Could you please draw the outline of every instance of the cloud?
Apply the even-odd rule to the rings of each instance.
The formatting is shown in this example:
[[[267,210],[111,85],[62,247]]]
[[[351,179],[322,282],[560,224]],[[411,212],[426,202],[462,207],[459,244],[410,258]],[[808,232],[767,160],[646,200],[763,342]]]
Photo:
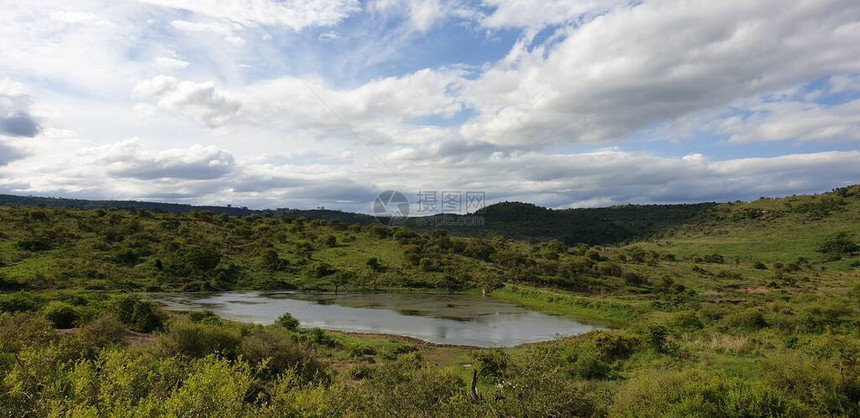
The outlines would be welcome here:
[[[751,113],[747,116],[734,116],[716,122],[716,131],[728,135],[730,143],[742,143],[764,141],[782,141],[787,140],[808,141],[837,140],[860,141],[860,99],[832,106],[803,102],[784,102],[766,103],[747,110]]]
[[[286,26],[296,31],[315,26],[332,26],[360,10],[359,3],[355,0],[310,1],[300,0],[256,0],[252,1],[240,0],[141,0],[148,3],[165,7],[188,10],[200,15],[231,21],[246,25]]]
[[[448,130],[422,124],[420,119],[433,116],[449,119],[464,109],[462,102],[456,97],[464,82],[458,71],[444,71],[421,70],[405,76],[381,78],[352,89],[334,89],[298,78],[284,77],[252,84],[239,91],[227,94],[211,82],[203,83],[180,81],[173,77],[163,75],[139,82],[135,90],[136,96],[157,98],[159,108],[178,112],[195,118],[210,127],[220,127],[228,124],[279,127],[300,131],[321,138],[336,135],[354,142],[353,131],[372,143],[420,142],[450,134]]]
[[[501,144],[522,146],[569,142],[591,143],[624,139],[635,132],[674,120],[691,112],[725,106],[742,98],[754,96],[831,74],[860,72],[860,29],[856,22],[860,3],[848,0],[826,0],[810,2],[755,1],[726,0],[718,2],[690,1],[646,1],[634,7],[618,7],[579,26],[566,29],[562,40],[530,47],[525,42],[515,46],[507,58],[486,69],[464,93],[464,100],[477,110],[478,116],[464,125],[461,132],[466,138],[490,140],[501,137]]]
[[[15,147],[0,142],[0,166],[4,166],[14,161],[19,160],[26,157],[27,155]]]
[[[409,30],[419,32],[426,32],[457,9],[455,8],[456,2],[445,2],[438,0],[378,0],[369,4],[368,8],[374,12],[389,19],[396,18],[404,18],[408,24]]]
[[[95,155],[98,164],[107,166],[107,174],[114,177],[129,178],[144,180],[165,179],[204,180],[216,179],[229,173],[234,169],[235,163],[232,153],[213,147],[206,147],[198,145],[187,148],[151,152],[144,150],[138,141],[124,141],[112,145],[91,149],[84,152]]]
[[[404,163],[395,156],[389,156],[391,164],[397,168],[397,176],[390,176],[383,168],[350,158],[304,158],[298,155],[279,158],[234,158],[231,152],[220,148],[197,146],[153,151],[134,139],[100,146],[84,146],[79,139],[46,137],[28,148],[27,164],[16,163],[0,166],[0,188],[18,193],[71,195],[113,199],[146,198],[203,204],[229,203],[263,207],[326,207],[367,212],[374,195],[384,189],[398,189],[413,197],[421,190],[484,190],[493,199],[521,200],[554,207],[574,207],[628,203],[666,203],[752,199],[762,195],[783,195],[824,191],[860,179],[859,151],[841,151],[783,155],[766,158],[740,158],[716,161],[701,153],[681,157],[666,157],[646,152],[634,152],[611,149],[580,153],[492,152],[489,157],[485,146],[477,144],[450,152],[450,157]],[[435,152],[443,154],[446,146],[439,146]],[[434,153],[417,149],[416,153]]]
[[[39,133],[41,129],[40,125],[35,118],[31,115],[29,110],[31,99],[27,92],[26,86],[7,79],[0,79],[0,135],[4,135],[16,137],[34,137]]]
[[[224,41],[236,47],[241,47],[245,45],[246,41],[241,35],[246,30],[241,24],[228,22],[193,22],[181,20],[173,20],[170,25],[176,29],[189,33],[201,33],[205,35],[214,34],[221,36]]]
[[[158,99],[157,104],[160,109],[177,111],[198,119],[210,127],[217,127],[226,123],[238,113],[241,107],[240,102],[217,90],[213,82],[203,82],[179,81],[173,77],[161,75],[151,79],[140,81],[134,89],[135,95],[142,97],[153,97]]]
[[[522,27],[534,29],[539,29],[548,25],[557,25],[577,21],[584,17],[593,16],[604,12],[618,6],[628,4],[630,0],[582,0],[578,1],[562,0],[536,0],[528,1],[486,0],[483,4],[493,10],[480,21],[482,25],[489,28]]]
[[[175,58],[165,57],[160,57],[156,59],[156,66],[161,70],[175,70],[187,68],[190,64],[189,62],[181,60]]]

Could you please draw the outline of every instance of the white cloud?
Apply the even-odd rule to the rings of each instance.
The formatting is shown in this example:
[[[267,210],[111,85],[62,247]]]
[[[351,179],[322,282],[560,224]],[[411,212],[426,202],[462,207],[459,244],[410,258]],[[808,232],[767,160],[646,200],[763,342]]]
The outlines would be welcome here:
[[[438,0],[378,0],[369,3],[368,8],[374,12],[388,19],[405,17],[408,23],[409,31],[425,32],[447,15],[449,11],[449,3],[443,4]]]
[[[639,130],[670,121],[695,111],[725,106],[739,99],[764,93],[822,76],[860,71],[860,26],[856,22],[860,4],[850,0],[826,0],[803,2],[725,0],[718,2],[692,1],[647,1],[635,7],[621,7],[573,29],[557,44],[531,50],[513,49],[513,60],[504,60],[485,71],[463,95],[479,112],[479,116],[465,125],[461,133],[469,139],[494,140],[511,128],[500,142],[510,145],[546,144],[556,142],[593,142],[622,139]]]
[[[478,189],[499,196],[560,207],[600,204],[721,200],[825,190],[859,178],[856,151],[826,152],[830,141],[859,141],[860,4],[850,0],[783,1],[681,0],[486,1],[482,4],[452,0],[382,0],[368,3],[359,21],[360,6],[354,1],[199,0],[124,2],[42,0],[0,9],[0,73],[32,88],[0,78],[0,148],[0,189],[22,193],[71,195],[85,197],[169,199],[199,203],[239,203],[268,206],[325,206],[365,210],[362,201],[379,189]],[[505,57],[460,65],[415,46],[445,36],[438,49],[464,35],[464,51],[483,45],[495,50],[510,32],[520,35]],[[694,149],[696,142],[664,142],[658,129],[669,126],[694,134],[723,134],[731,138],[721,151],[723,162]],[[352,57],[343,72],[312,48],[325,48]],[[636,134],[638,145],[654,143],[653,152],[624,152],[622,140]],[[772,158],[743,158],[750,142],[770,155],[790,154]],[[793,154],[786,141],[802,142],[816,153]],[[353,132],[369,143],[384,165],[354,137]]]
[[[354,142],[350,129],[362,134],[370,142],[420,142],[452,133],[448,130],[421,124],[420,119],[431,116],[452,117],[463,109],[463,105],[456,96],[465,83],[457,71],[440,71],[422,70],[403,77],[391,77],[374,80],[356,88],[339,90],[325,87],[308,80],[286,77],[256,83],[234,93],[226,93],[210,82],[202,83],[183,81],[164,75],[139,82],[134,92],[137,96],[158,98],[158,108],[180,112],[198,119],[209,127],[219,127],[229,123],[286,128],[296,130],[320,131],[318,137],[329,137],[333,133]]]
[[[165,57],[160,57],[156,59],[156,65],[161,71],[168,70],[175,70],[187,68],[190,64],[189,62],[181,60],[175,58]]]
[[[205,0],[141,0],[148,3],[170,8],[190,10],[197,14],[214,18],[227,20],[246,25],[281,25],[289,27],[296,31],[315,26],[332,26],[360,10],[357,0]]]
[[[748,117],[736,116],[719,121],[715,124],[718,132],[729,135],[729,141],[733,143],[792,140],[804,141],[841,140],[860,141],[860,100],[853,100],[843,104],[832,106],[803,102],[780,102],[763,104],[751,109],[753,113]]]
[[[170,149],[156,152],[148,151],[136,140],[128,140],[105,146],[82,149],[83,154],[94,159],[95,164],[105,167],[108,175],[121,178],[130,178],[143,180],[166,179],[205,180],[219,178],[232,171],[235,165],[234,159],[231,153],[211,146],[206,147],[198,145],[180,149]]]
[[[859,151],[783,155],[770,158],[748,158],[714,161],[701,154],[678,158],[662,157],[651,153],[627,152],[615,149],[573,154],[548,154],[536,152],[496,153],[490,159],[482,147],[471,147],[455,153],[466,158],[450,160],[439,166],[432,161],[414,160],[415,165],[402,163],[393,155],[391,160],[399,175],[394,179],[377,164],[368,165],[349,156],[313,155],[303,154],[235,159],[230,151],[213,147],[195,146],[154,151],[135,139],[99,146],[88,146],[86,141],[60,133],[47,135],[39,142],[29,141],[26,155],[0,167],[0,190],[34,194],[56,194],[118,199],[144,198],[205,204],[226,202],[261,207],[314,207],[320,205],[342,209],[368,211],[375,192],[394,187],[414,197],[418,190],[486,190],[492,199],[524,200],[554,207],[575,207],[599,204],[719,201],[821,191],[846,184],[860,177]]]
[[[548,25],[555,25],[577,21],[584,17],[594,16],[618,6],[628,4],[630,0],[512,0],[487,0],[483,3],[492,9],[492,12],[481,20],[482,25],[492,28],[517,27],[524,27],[532,29],[539,29]]]
[[[210,127],[217,127],[223,125],[236,116],[241,107],[240,103],[226,94],[217,90],[213,82],[203,82],[179,81],[173,77],[161,75],[152,79],[140,81],[134,89],[135,94],[142,97],[154,97],[158,99],[157,106],[162,109],[177,111],[198,119]]]

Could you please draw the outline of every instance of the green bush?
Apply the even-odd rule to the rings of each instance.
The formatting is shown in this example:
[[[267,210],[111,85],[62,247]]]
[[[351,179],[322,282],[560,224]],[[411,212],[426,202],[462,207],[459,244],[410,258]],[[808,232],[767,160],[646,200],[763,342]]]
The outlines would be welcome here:
[[[235,358],[238,353],[241,340],[239,332],[224,326],[194,323],[188,321],[178,320],[171,323],[166,333],[159,338],[159,349],[163,355],[180,355],[199,358],[212,354],[218,354],[230,358]]]
[[[112,315],[103,315],[82,326],[78,336],[93,345],[100,347],[105,347],[113,345],[117,345],[123,343],[126,332],[124,325]]]
[[[25,347],[42,347],[47,346],[58,338],[54,325],[43,316],[36,313],[27,312],[14,314],[0,313],[0,352],[16,352],[21,350]]]
[[[329,377],[328,372],[324,364],[317,360],[314,354],[311,350],[292,341],[285,335],[259,329],[242,339],[240,349],[241,356],[266,377],[270,379],[288,371],[292,371],[305,382],[321,380],[327,381]]]
[[[162,328],[165,317],[155,302],[141,300],[139,297],[131,295],[115,296],[108,304],[108,310],[114,314],[122,323],[139,332],[151,332]]]
[[[688,370],[679,372],[655,372],[632,379],[621,386],[612,406],[611,415],[623,417],[662,416],[726,416],[739,417],[792,416],[802,415],[796,401],[788,398],[780,391],[759,382],[723,375],[711,375],[699,370]]]
[[[850,234],[843,232],[841,232],[821,245],[818,251],[832,256],[838,256],[854,254],[860,251],[860,246],[854,242]]]
[[[201,311],[195,311],[189,312],[188,317],[192,322],[196,322],[216,325],[221,323],[220,319],[217,315],[212,312],[207,310]]]
[[[294,331],[298,328],[300,324],[298,320],[294,318],[291,314],[285,313],[277,319],[276,324],[290,331]]]
[[[66,329],[74,327],[80,317],[79,313],[75,307],[64,302],[56,301],[50,301],[42,310],[42,311],[46,318],[58,329]]]
[[[768,325],[763,312],[760,308],[750,308],[729,315],[723,319],[723,323],[731,329],[756,330],[767,327]]]
[[[13,293],[0,295],[0,312],[10,312],[8,313],[33,311],[37,310],[39,305],[39,299],[31,293],[23,292],[15,292]]]

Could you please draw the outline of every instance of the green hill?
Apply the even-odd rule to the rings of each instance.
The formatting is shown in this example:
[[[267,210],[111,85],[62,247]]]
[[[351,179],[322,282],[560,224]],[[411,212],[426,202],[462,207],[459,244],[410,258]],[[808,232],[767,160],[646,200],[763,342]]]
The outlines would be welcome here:
[[[529,205],[505,203],[487,209],[491,227],[530,238],[516,241],[498,235],[459,237],[443,229],[416,229],[303,218],[293,211],[269,211],[238,216],[207,211],[166,211],[0,206],[0,376],[0,416],[139,415],[301,416],[309,414],[363,416],[858,416],[860,412],[860,185],[823,194],[698,207],[635,206],[594,210],[552,211]],[[290,289],[342,291],[479,292],[537,310],[595,321],[609,327],[578,336],[508,349],[490,350],[436,346],[391,336],[348,334],[298,328],[290,316],[268,326],[227,322],[208,312],[167,313],[146,300],[148,291],[197,291],[233,289]],[[567,245],[554,237],[554,227],[595,233],[610,231],[618,245]]]

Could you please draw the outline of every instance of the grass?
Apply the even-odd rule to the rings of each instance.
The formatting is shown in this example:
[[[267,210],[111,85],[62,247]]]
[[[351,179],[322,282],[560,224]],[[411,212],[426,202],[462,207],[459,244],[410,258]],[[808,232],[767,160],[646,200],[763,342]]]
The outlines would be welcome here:
[[[578,296],[565,292],[520,285],[508,285],[501,289],[495,290],[489,295],[495,298],[512,302],[528,308],[554,314],[572,316],[581,319],[589,319],[607,323],[616,326],[628,324],[636,319],[642,314],[642,310],[629,303],[603,298]]]

